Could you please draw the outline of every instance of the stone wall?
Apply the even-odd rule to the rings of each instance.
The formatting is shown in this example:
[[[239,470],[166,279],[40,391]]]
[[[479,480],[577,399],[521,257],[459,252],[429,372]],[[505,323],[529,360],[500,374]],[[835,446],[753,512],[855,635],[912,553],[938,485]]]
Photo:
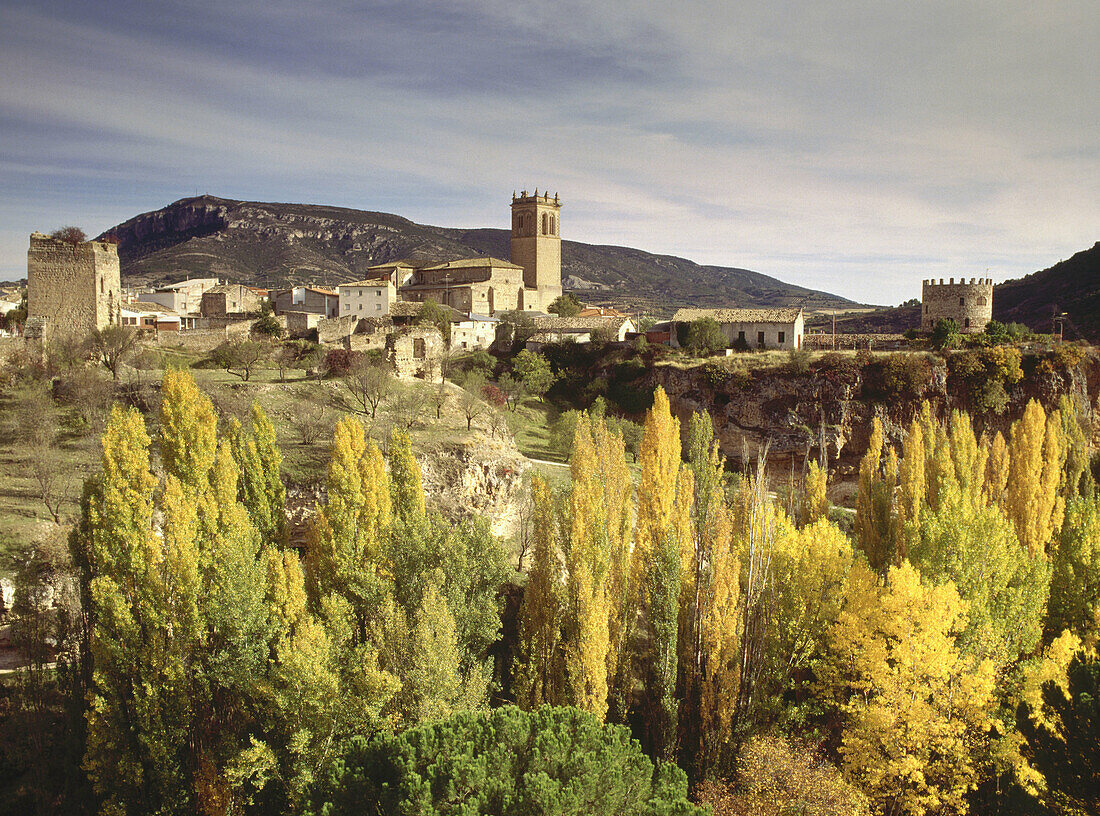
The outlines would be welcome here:
[[[921,331],[931,332],[940,319],[950,319],[955,321],[962,332],[972,334],[981,333],[992,318],[993,279],[972,279],[968,282],[961,278],[957,284],[952,277],[945,285],[943,279],[922,281],[922,292]]]
[[[321,315],[299,311],[287,311],[278,317],[285,319],[288,335],[293,338],[303,337],[317,328],[320,336],[319,325],[324,319]]]
[[[391,335],[391,347],[392,361],[396,374],[404,376],[426,376],[430,373],[438,374],[440,360],[445,350],[445,346],[442,335],[437,328],[428,326],[413,326],[395,335]]]
[[[358,316],[352,315],[333,318],[323,318],[319,315],[312,315],[317,319],[314,324],[317,330],[318,342],[323,343],[339,343],[356,331],[360,320]]]
[[[44,318],[48,336],[66,335],[80,337],[120,321],[121,301],[120,269],[117,248],[113,243],[95,241],[73,244],[55,239],[40,233],[32,233],[28,253],[28,318]]]

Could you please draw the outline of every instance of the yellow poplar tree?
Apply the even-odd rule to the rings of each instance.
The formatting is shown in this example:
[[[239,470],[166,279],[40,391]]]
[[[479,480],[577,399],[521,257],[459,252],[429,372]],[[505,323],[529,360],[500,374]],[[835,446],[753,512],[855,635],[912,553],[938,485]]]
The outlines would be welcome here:
[[[192,558],[183,580],[191,582],[172,600],[172,575],[152,525],[156,480],[150,470],[149,439],[142,414],[133,409],[113,408],[103,439],[102,476],[86,504],[90,575],[90,599],[94,613],[90,647],[93,667],[87,714],[87,737],[84,767],[106,814],[124,814],[141,808],[176,813],[194,805],[193,786],[184,769],[192,711],[185,657],[195,630],[196,599],[186,597],[186,589],[196,590],[195,556],[182,543],[172,542],[175,559]],[[178,642],[171,615],[179,611],[191,624]]]
[[[631,482],[621,437],[609,431],[602,420],[594,421],[583,413],[577,423],[571,460],[572,485],[569,500],[566,569],[571,635],[566,646],[566,661],[571,700],[579,707],[604,718],[608,710],[609,678],[614,677],[625,638]]]
[[[678,704],[676,699],[678,614],[682,566],[682,547],[692,534],[691,515],[694,486],[691,471],[680,469],[681,446],[678,420],[672,417],[668,397],[659,386],[654,393],[654,405],[647,414],[639,458],[642,472],[639,493],[634,556],[642,582],[651,637],[650,652],[645,658],[649,709],[646,720],[652,748],[656,756],[670,759],[676,734]]]
[[[991,504],[1004,508],[1006,502],[1005,493],[1009,477],[1010,463],[1008,446],[1002,433],[998,431],[989,444],[989,450],[982,494],[984,503]]]
[[[873,421],[868,449],[860,463],[855,525],[856,536],[868,560],[876,570],[883,571],[898,560],[897,522],[893,510],[894,493],[898,476],[898,464],[896,454],[892,448],[887,452],[885,467],[881,467],[884,443],[882,424],[877,417]]]
[[[903,446],[903,454],[899,467],[899,497],[898,506],[899,526],[903,527],[918,520],[925,500],[925,475],[926,471],[924,430],[920,421],[915,418],[912,422]]]
[[[821,467],[815,460],[808,465],[805,481],[802,515],[800,520],[803,525],[811,525],[822,519],[828,519],[829,502],[827,496],[827,482],[828,474],[826,469]]]
[[[1061,525],[1065,503],[1059,492],[1064,462],[1060,416],[1055,411],[1048,418],[1038,401],[1030,400],[1026,408],[1023,417],[1012,425],[1009,444],[1009,477],[1007,481],[1006,513],[1013,522],[1022,545],[1032,553],[1043,552]]]
[[[516,667],[513,683],[518,704],[529,711],[544,704],[559,705],[564,703],[561,638],[564,581],[558,553],[556,514],[549,486],[543,478],[536,476],[532,483],[533,517],[532,521],[534,542],[532,565],[528,575],[519,623],[519,638],[523,659]]]
[[[681,587],[679,603],[678,669],[681,705],[679,713],[679,744],[698,774],[713,762],[728,741],[737,688],[739,562],[732,548],[733,529],[725,498],[725,472],[709,415],[696,412],[689,422],[688,466],[693,474],[694,491],[691,534],[681,538]]]
[[[425,514],[425,504],[421,471],[418,463],[412,453],[410,437],[406,432],[398,431],[393,434],[390,444],[390,483],[394,518],[407,524],[411,524],[423,519]]]
[[[951,584],[938,587],[922,584],[919,573],[907,563],[889,569],[885,582],[857,563],[851,571],[848,598],[830,635],[830,655],[820,668],[821,683],[846,718],[840,750],[846,777],[861,787],[880,813],[915,815],[948,812],[966,813],[967,794],[978,778],[974,755],[988,729],[995,677],[992,664],[963,657],[955,645],[955,635],[965,623],[965,606]]]

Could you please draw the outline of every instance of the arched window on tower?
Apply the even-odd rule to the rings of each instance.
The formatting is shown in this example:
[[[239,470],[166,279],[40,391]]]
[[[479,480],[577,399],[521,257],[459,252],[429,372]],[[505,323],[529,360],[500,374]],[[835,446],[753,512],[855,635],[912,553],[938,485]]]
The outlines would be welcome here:
[[[977,300],[977,306],[987,306],[987,300],[985,296],[979,296]]]
[[[549,215],[543,212],[542,217],[542,234],[545,235],[549,234]]]

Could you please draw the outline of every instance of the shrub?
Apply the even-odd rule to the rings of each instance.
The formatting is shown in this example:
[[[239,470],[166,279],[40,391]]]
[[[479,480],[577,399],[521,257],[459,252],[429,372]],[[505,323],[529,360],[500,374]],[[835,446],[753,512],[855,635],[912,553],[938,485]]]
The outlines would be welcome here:
[[[943,350],[957,347],[961,339],[960,331],[957,323],[953,319],[940,319],[935,325],[930,340],[932,347],[938,350]]]
[[[322,367],[327,375],[335,377],[345,376],[354,368],[360,353],[344,349],[332,349],[326,353],[323,360]]]
[[[723,350],[727,347],[727,339],[719,323],[713,319],[704,317],[693,321],[689,324],[686,337],[688,349],[697,355],[711,355]]]
[[[709,361],[700,368],[701,375],[704,381],[713,388],[719,388],[725,384],[730,378],[730,368],[717,361]]]
[[[516,816],[539,813],[566,816],[652,816],[675,813],[684,816],[701,816],[705,812],[687,802],[687,775],[673,764],[651,762],[625,726],[604,724],[594,716],[574,708],[544,706],[528,713],[510,705],[490,712],[456,714],[446,720],[413,728],[399,735],[379,735],[369,740],[357,736],[315,792],[315,811],[335,816],[369,813],[414,813],[437,816],[479,813],[488,816]]]
[[[798,349],[790,349],[788,353],[788,369],[791,373],[798,374],[806,374],[810,369],[812,357],[812,353],[806,349],[800,348]]]

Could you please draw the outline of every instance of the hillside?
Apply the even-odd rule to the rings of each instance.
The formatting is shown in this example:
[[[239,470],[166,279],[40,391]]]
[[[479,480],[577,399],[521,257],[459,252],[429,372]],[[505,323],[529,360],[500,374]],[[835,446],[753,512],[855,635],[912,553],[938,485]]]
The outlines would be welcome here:
[[[432,261],[484,255],[509,258],[509,231],[501,229],[463,230],[421,225],[392,214],[314,205],[243,202],[203,196],[183,199],[154,212],[139,215],[105,232],[119,238],[123,278],[129,284],[156,284],[193,276],[218,276],[253,285],[273,287],[296,283],[334,284],[359,279],[368,266],[394,260]],[[700,265],[686,259],[652,254],[637,249],[562,241],[563,277],[567,289],[584,290],[586,299],[602,303],[627,303],[667,315],[680,306],[780,306],[801,304],[809,308],[836,308],[855,305],[844,298],[794,285],[745,269]]]
[[[1047,269],[994,286],[994,319],[1004,322],[1020,322],[1039,333],[1050,333],[1052,329],[1052,315],[1064,312],[1069,316],[1065,324],[1065,337],[1069,340],[1085,339],[1094,344],[1100,344],[1100,241],[1090,249],[1079,252]],[[920,306],[904,305],[851,316],[837,317],[837,332],[852,333],[893,333],[919,327]],[[819,315],[806,323],[820,328],[831,325],[827,316]]]
[[[994,317],[1003,322],[1021,322],[1038,332],[1048,333],[1052,331],[1051,318],[1053,314],[1065,312],[1068,316],[1065,327],[1065,338],[1070,339],[1086,339],[1093,343],[1100,343],[1100,241],[1091,248],[1080,252],[1046,269],[1020,279],[1008,281],[994,288]]]

